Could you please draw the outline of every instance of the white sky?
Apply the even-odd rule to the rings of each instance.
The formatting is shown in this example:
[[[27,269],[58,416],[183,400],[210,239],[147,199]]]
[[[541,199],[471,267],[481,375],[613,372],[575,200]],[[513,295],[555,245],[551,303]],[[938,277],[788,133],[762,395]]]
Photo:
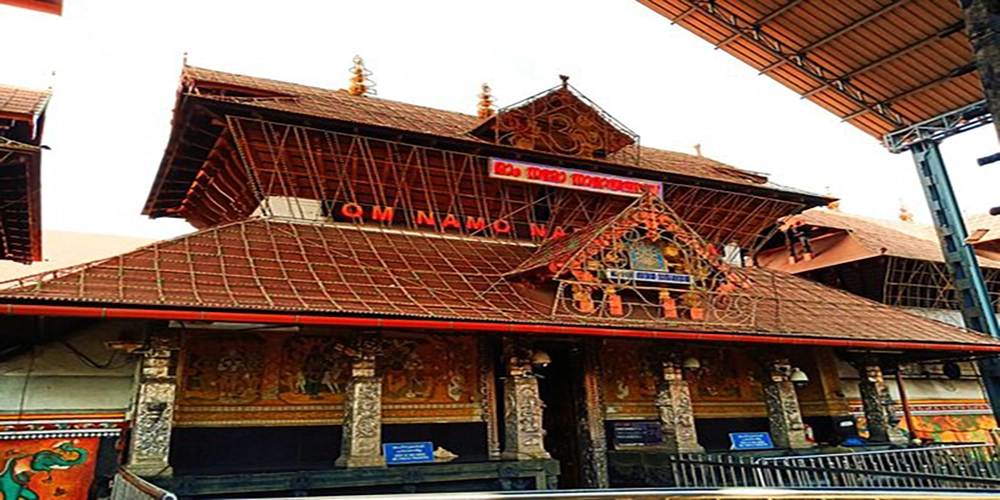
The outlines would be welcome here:
[[[48,113],[44,142],[51,147],[43,160],[43,220],[44,228],[152,237],[175,236],[191,229],[184,221],[161,219],[153,221],[139,215],[164,150],[184,51],[191,65],[333,88],[346,87],[352,56],[364,56],[380,97],[474,114],[481,82],[489,82],[501,107],[558,84],[557,74],[571,75],[571,83],[641,136],[641,144],[690,153],[699,142],[705,155],[741,168],[769,173],[773,182],[843,197],[842,210],[887,218],[896,217],[901,200],[925,222],[928,212],[909,154],[891,156],[873,139],[812,104],[632,0],[381,1],[307,0],[67,0],[63,18],[0,6],[0,31],[6,40],[0,82],[44,88],[51,85],[56,91]],[[991,126],[947,140],[942,148],[963,209],[981,213],[1000,202],[1000,166],[978,167],[974,159],[997,152],[997,139]]]

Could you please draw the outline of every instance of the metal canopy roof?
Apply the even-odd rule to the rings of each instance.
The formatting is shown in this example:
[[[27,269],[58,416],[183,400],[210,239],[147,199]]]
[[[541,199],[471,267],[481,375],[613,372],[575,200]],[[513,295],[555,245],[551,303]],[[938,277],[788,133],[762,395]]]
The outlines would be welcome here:
[[[962,12],[956,0],[853,0],[849,2],[834,0],[638,0],[643,4],[760,71],[865,132],[879,139],[891,132],[982,101],[984,96],[973,53],[964,26]]]

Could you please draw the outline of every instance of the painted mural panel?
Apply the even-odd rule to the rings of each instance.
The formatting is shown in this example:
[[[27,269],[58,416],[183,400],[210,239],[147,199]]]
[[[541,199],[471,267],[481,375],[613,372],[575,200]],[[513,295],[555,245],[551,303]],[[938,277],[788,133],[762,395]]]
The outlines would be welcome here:
[[[350,372],[350,338],[347,332],[276,332],[204,333],[190,332],[185,335],[181,357],[180,386],[176,416],[178,426],[219,425],[339,425],[342,420],[344,399]],[[377,366],[383,378],[383,415],[386,422],[453,421],[479,421],[483,412],[479,376],[479,349],[477,338],[398,334],[383,336]]]
[[[608,419],[655,418],[657,413],[654,403],[656,395],[658,375],[662,370],[658,365],[652,343],[646,342],[607,340],[602,347],[602,360],[604,371],[604,397]]]
[[[700,368],[684,371],[684,377],[690,384],[692,399],[696,416],[702,418],[758,417],[766,414],[762,390],[746,350],[723,347],[702,346],[687,348],[682,357],[693,357],[699,360]],[[602,347],[602,361],[604,368],[604,390],[608,419],[642,419],[655,418],[657,414],[654,404],[658,377],[661,372],[659,356],[669,353],[669,347],[650,342],[638,344],[634,341],[609,341]]]
[[[383,378],[383,415],[386,421],[395,422],[420,421],[430,417],[437,421],[474,421],[480,418],[483,410],[479,379],[479,351],[477,339],[473,337],[454,337],[406,335],[388,336],[383,339],[379,368]]]
[[[261,382],[263,371],[263,339],[253,334],[210,334],[208,335],[184,337],[183,348],[186,354],[183,360],[182,380],[179,398],[184,404],[247,404],[259,401],[261,394]]]
[[[341,404],[344,400],[344,395],[350,372],[350,360],[344,352],[347,339],[342,336],[320,335],[298,335],[289,338],[283,342],[282,349],[278,398],[286,403],[301,404],[326,403]]]
[[[100,438],[82,438],[28,439],[22,440],[0,440],[0,461],[2,468],[0,475],[0,500],[86,500],[94,477]]]

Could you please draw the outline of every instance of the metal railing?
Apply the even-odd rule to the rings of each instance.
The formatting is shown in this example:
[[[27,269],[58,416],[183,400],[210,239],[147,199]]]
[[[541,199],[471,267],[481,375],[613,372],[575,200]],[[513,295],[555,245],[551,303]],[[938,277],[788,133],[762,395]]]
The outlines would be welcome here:
[[[995,445],[971,444],[882,451],[798,456],[774,458],[758,458],[718,455],[679,455],[670,459],[675,487],[762,487],[969,490],[1000,490],[1000,451]]]
[[[110,500],[178,500],[174,494],[148,482],[123,468],[119,468],[113,480]]]

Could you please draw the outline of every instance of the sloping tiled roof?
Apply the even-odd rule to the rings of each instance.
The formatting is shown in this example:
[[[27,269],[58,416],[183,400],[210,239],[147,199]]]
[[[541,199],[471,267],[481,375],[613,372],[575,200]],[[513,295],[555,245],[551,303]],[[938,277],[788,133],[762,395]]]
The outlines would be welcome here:
[[[22,116],[28,118],[38,116],[45,108],[51,95],[50,91],[42,91],[4,85],[0,85],[0,115],[13,116]]]
[[[196,83],[191,91],[198,94],[198,85],[214,86],[232,90],[271,94],[260,97],[244,97],[229,95],[199,94],[202,98],[321,118],[375,126],[478,142],[485,142],[470,133],[484,121],[476,116],[372,97],[353,96],[342,90],[333,90],[188,66],[184,68],[183,78],[189,84]],[[628,146],[604,161],[626,167],[760,187],[799,194],[805,193],[769,183],[764,175],[736,168],[709,158],[642,146],[640,152],[641,163],[638,167],[624,158],[635,158],[634,146]]]
[[[526,260],[535,250],[534,245],[499,242],[487,239],[367,228],[343,224],[318,224],[258,218],[211,228],[83,266],[7,283],[0,300],[102,304],[135,307],[177,307],[200,310],[227,310],[293,312],[299,315],[348,315],[421,317],[449,320],[473,320],[551,324],[551,293],[532,285],[505,280],[503,275]],[[747,273],[755,285],[744,293],[759,299],[755,326],[733,333],[834,339],[1000,346],[988,337],[909,314],[796,277],[755,268]],[[609,318],[604,326],[621,326]],[[698,331],[697,322],[689,330]]]
[[[844,230],[874,255],[885,255],[910,259],[937,262],[944,262],[942,251],[933,227],[919,223],[876,219],[833,211],[823,208],[813,208],[793,217],[809,225]],[[984,267],[1000,268],[1000,262],[979,257],[980,265]]]
[[[1000,240],[1000,216],[992,216],[988,214],[976,214],[971,216],[966,216],[966,227],[969,234],[971,235],[979,230],[985,230],[986,232],[974,242],[977,244]]]

